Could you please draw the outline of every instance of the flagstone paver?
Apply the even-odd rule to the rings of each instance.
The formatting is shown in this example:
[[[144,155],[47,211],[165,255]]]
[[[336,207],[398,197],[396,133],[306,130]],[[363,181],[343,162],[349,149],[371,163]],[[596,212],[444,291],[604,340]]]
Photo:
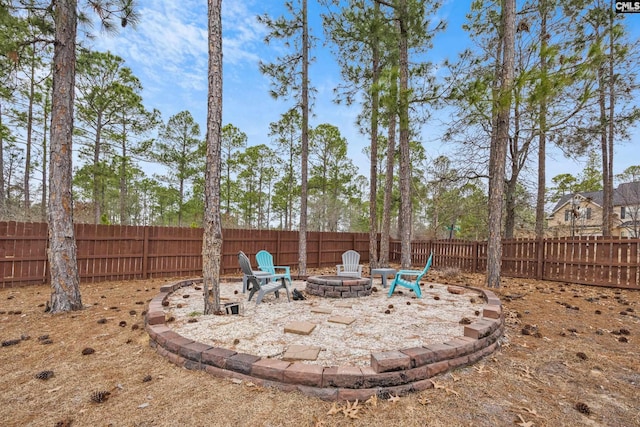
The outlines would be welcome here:
[[[345,316],[333,316],[328,319],[328,322],[336,323],[340,324],[349,325],[355,322],[358,319],[354,318]]]
[[[308,335],[314,330],[317,325],[309,322],[301,321],[296,321],[288,324],[284,326],[284,333],[293,333],[303,335]]]
[[[282,361],[289,361],[312,360],[316,360],[322,347],[302,345],[290,345],[287,349],[282,357]]]
[[[320,307],[315,307],[310,310],[312,313],[321,314],[330,314],[332,313],[332,309],[328,308]]]

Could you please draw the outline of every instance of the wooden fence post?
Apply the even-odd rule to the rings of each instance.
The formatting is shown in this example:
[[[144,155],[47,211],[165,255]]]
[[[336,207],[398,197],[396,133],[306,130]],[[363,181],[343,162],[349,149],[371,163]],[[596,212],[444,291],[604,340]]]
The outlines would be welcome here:
[[[536,274],[535,278],[538,280],[542,279],[544,272],[544,238],[539,238],[536,242],[537,259],[536,264]]]
[[[148,272],[149,264],[149,226],[145,226],[144,229],[143,245],[142,264],[142,279],[149,279],[149,270]]]
[[[474,243],[474,253],[472,271],[475,272],[473,273],[478,272],[479,256],[479,244],[476,240]]]

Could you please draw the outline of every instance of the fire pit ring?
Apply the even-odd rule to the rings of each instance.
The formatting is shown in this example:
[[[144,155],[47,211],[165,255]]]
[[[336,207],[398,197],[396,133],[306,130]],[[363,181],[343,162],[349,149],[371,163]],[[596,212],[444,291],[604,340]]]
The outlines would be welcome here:
[[[372,286],[369,278],[360,278],[341,276],[311,276],[307,278],[306,293],[322,297],[337,298],[353,298],[367,296],[371,295],[372,290]]]

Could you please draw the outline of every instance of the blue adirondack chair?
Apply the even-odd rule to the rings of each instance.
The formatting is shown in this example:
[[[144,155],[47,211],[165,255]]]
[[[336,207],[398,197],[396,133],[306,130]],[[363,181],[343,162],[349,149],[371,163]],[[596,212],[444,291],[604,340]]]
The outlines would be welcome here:
[[[268,272],[274,276],[273,280],[277,280],[283,278],[288,281],[290,287],[292,284],[292,280],[290,274],[290,266],[274,266],[273,256],[269,252],[265,250],[260,250],[256,255],[256,259],[260,270]],[[279,270],[280,272],[276,271]]]
[[[432,264],[433,252],[431,252],[425,267],[423,270],[401,270],[397,272],[393,281],[390,286],[388,297],[391,297],[394,291],[396,286],[406,287],[413,290],[417,297],[421,299],[420,281],[430,268]],[[407,276],[414,277],[414,279],[409,280],[402,276]]]

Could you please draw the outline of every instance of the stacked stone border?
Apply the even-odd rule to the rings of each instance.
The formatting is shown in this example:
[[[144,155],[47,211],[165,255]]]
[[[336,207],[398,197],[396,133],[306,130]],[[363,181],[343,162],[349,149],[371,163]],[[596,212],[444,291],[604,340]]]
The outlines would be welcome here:
[[[372,292],[372,286],[371,281],[367,278],[338,278],[334,276],[325,277],[321,276],[312,276],[307,278],[307,282],[305,291],[310,294],[322,297],[335,298],[353,298],[366,296],[370,296]]]
[[[504,318],[501,302],[492,291],[476,288],[471,288],[481,293],[486,301],[481,318],[464,327],[464,336],[454,338],[443,343],[372,353],[370,366],[365,367],[351,366],[322,366],[261,357],[224,348],[215,347],[186,338],[176,333],[165,324],[164,306],[170,294],[180,288],[200,283],[203,279],[189,279],[162,286],[159,293],[150,301],[146,316],[145,327],[150,337],[150,344],[159,354],[178,366],[193,370],[203,370],[216,377],[249,381],[259,386],[276,388],[285,391],[296,391],[325,400],[342,401],[365,400],[374,395],[384,398],[433,388],[432,377],[474,363],[496,350],[504,330]]]

